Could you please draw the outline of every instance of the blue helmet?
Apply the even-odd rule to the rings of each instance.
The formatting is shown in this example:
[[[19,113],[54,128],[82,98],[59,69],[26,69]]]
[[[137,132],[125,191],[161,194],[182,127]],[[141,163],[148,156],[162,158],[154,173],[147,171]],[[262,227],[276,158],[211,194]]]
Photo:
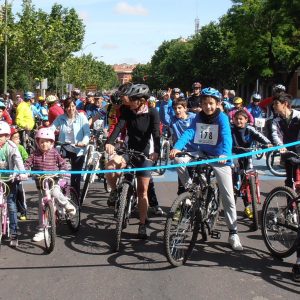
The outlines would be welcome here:
[[[28,91],[24,93],[24,98],[25,102],[27,100],[29,100],[35,97],[35,94],[32,92]]]
[[[222,94],[216,89],[209,87],[204,89],[201,92],[201,97],[210,96],[216,99],[218,102],[222,100]]]

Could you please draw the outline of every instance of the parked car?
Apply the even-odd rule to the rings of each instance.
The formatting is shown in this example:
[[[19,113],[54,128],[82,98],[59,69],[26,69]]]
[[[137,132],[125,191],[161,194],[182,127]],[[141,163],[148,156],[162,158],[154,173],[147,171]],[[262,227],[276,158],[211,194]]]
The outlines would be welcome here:
[[[291,103],[291,108],[295,109],[300,111],[300,98],[294,98]]]

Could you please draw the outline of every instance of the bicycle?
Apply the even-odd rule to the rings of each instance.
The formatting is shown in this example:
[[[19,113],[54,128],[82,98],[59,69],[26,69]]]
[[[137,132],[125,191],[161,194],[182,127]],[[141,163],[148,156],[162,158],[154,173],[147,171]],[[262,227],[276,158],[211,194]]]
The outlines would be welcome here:
[[[33,153],[35,150],[35,141],[33,135],[34,137],[34,131],[29,131],[24,129],[18,128],[18,130],[20,134],[20,141],[23,146],[29,155]]]
[[[235,186],[234,191],[236,200],[238,196],[245,197],[247,201],[247,203],[251,203],[252,211],[253,215],[252,224],[252,230],[255,231],[259,228],[259,224],[258,211],[257,205],[261,204],[260,197],[260,187],[258,175],[257,171],[253,169],[252,159],[253,158],[249,157],[238,158],[239,166],[235,166],[233,172],[233,176],[234,180],[233,181]],[[248,152],[256,150],[252,148],[234,147],[239,152],[245,153]]]
[[[169,158],[171,146],[170,140],[171,138],[168,127],[167,126],[163,126],[162,134],[160,144],[161,142],[161,149],[160,154],[158,160],[156,164],[158,166],[165,166],[169,164]],[[166,171],[166,169],[164,168],[160,168],[156,170],[159,175],[163,175]]]
[[[137,182],[136,171],[131,172],[122,172],[117,184],[117,199],[115,204],[114,213],[116,220],[116,229],[114,245],[114,249],[117,253],[120,248],[122,230],[126,228],[129,223],[129,220],[133,211],[136,209],[138,203],[137,190]],[[145,155],[138,151],[127,149],[118,149],[117,152],[118,155],[127,155],[127,169],[135,168],[135,160],[140,158],[147,159]]]
[[[190,256],[197,241],[198,234],[200,230],[203,242],[207,241],[209,235],[213,238],[220,239],[220,232],[214,229],[219,213],[219,206],[220,202],[218,186],[215,178],[213,174],[213,169],[210,165],[205,164],[194,166],[190,168],[192,183],[187,189],[187,192],[183,193],[176,198],[173,203],[168,214],[164,232],[164,243],[166,256],[170,264],[175,267],[183,265]],[[199,161],[208,158],[205,156],[196,157],[188,153],[183,153],[179,155],[187,155],[195,161]]]
[[[9,220],[8,211],[7,196],[9,195],[10,189],[6,182],[11,182],[11,179],[7,180],[0,179],[0,218],[1,222],[0,231],[0,247],[1,245],[2,237],[5,236],[8,238],[10,237],[10,231],[9,226],[10,222]]]
[[[281,154],[279,150],[273,150],[275,151],[268,152],[266,155],[266,164],[269,170],[273,175],[281,177],[285,177],[286,176],[286,172],[281,160]]]
[[[261,133],[264,134],[264,126],[265,128],[266,119],[264,118],[255,118],[254,125],[255,129]],[[263,149],[262,144],[256,141],[253,142],[253,147],[255,151]],[[264,153],[258,153],[256,154],[255,155],[257,160],[263,159]]]
[[[56,174],[52,175],[45,175],[37,176],[39,181],[40,185],[44,192],[44,196],[42,199],[42,204],[43,228],[45,240],[45,246],[47,253],[51,253],[54,249],[55,245],[56,233],[56,227],[59,222],[66,220],[67,224],[72,232],[78,232],[80,225],[80,206],[78,197],[76,191],[70,186],[69,177],[63,176],[63,178],[59,178],[60,176]],[[55,197],[51,195],[51,191],[55,185],[58,185],[64,196],[68,197],[69,202],[76,208],[76,212],[74,216],[71,216],[59,202]]]
[[[290,188],[285,186],[281,186],[273,189],[269,194],[264,203],[262,213],[262,227],[261,229],[264,242],[266,246],[273,256],[281,259],[290,256],[296,251],[297,243],[297,236],[299,228],[300,216],[300,195]]]

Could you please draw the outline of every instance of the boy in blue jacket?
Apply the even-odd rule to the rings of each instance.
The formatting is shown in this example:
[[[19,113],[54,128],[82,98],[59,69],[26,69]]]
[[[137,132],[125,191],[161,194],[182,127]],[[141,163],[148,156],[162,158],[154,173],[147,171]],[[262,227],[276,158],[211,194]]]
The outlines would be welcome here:
[[[233,250],[243,250],[237,231],[237,216],[233,190],[231,162],[225,158],[232,154],[232,139],[229,120],[227,115],[222,112],[219,107],[222,97],[220,92],[213,88],[206,88],[202,90],[201,101],[201,106],[202,110],[195,118],[188,129],[187,129],[176,143],[170,153],[170,157],[172,158],[183,149],[188,142],[192,141],[200,146],[202,152],[208,156],[213,157],[224,158],[224,160],[212,164],[219,188],[221,197],[223,204],[226,222],[229,229],[229,236],[228,240]]]

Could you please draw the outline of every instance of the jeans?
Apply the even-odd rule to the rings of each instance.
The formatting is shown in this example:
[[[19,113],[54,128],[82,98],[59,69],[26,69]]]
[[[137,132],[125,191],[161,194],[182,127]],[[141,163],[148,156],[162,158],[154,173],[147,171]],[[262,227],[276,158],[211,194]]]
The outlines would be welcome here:
[[[17,186],[16,182],[13,182],[8,184],[10,189],[10,193],[7,198],[8,210],[8,214],[10,223],[9,227],[12,235],[16,235],[17,234],[18,226],[17,209],[16,200]]]

